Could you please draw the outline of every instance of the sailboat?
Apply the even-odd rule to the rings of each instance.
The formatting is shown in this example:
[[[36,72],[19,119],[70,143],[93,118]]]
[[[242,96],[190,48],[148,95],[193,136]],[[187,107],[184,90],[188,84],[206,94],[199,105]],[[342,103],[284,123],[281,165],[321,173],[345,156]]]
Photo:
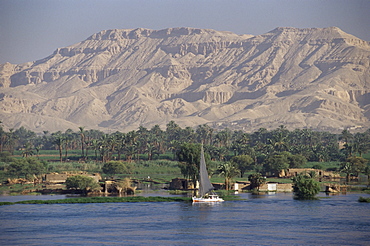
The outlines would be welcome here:
[[[224,201],[223,199],[219,197],[216,193],[213,192],[214,188],[210,181],[206,167],[205,159],[204,155],[203,146],[201,146],[201,157],[200,161],[199,180],[199,189],[198,193],[199,197],[195,197],[197,196],[192,197],[193,202],[220,202]]]

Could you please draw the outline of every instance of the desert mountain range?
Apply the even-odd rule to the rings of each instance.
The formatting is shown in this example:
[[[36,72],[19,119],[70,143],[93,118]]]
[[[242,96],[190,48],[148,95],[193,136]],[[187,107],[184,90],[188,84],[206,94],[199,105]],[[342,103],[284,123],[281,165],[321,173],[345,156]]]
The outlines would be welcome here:
[[[58,49],[51,55],[41,60],[17,65],[7,63],[0,65],[0,118],[6,128],[18,128],[22,126],[37,132],[72,129],[77,130],[79,126],[106,131],[124,131],[136,130],[140,125],[149,128],[157,124],[164,128],[171,119],[183,127],[204,124],[217,128],[241,129],[247,132],[255,131],[261,128],[274,129],[283,124],[289,129],[307,128],[337,132],[349,127],[360,129],[370,128],[370,43],[346,33],[335,27],[325,28],[277,28],[263,35],[239,35],[229,32],[191,28],[171,28],[162,30],[136,29],[118,29],[101,31],[76,44]]]

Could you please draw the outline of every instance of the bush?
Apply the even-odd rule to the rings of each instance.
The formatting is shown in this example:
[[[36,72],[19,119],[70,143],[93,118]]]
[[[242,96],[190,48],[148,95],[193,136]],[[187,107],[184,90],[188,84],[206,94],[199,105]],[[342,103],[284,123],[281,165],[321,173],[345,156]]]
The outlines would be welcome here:
[[[297,154],[298,155],[288,155],[289,167],[292,168],[299,168],[303,166],[304,166],[307,161],[305,157],[301,155]]]
[[[286,154],[275,154],[271,156],[270,156],[265,160],[264,165],[264,171],[270,173],[275,176],[278,176],[281,171],[289,168],[289,162],[288,158]]]
[[[315,199],[315,197],[320,191],[320,184],[308,175],[304,174],[299,174],[299,175],[293,178],[293,190],[296,199],[305,200]]]
[[[10,162],[14,161],[14,158],[12,158],[10,153],[8,152],[0,152],[0,162],[10,163]]]
[[[75,176],[67,177],[66,184],[67,189],[74,189],[79,190],[86,194],[87,193],[90,191],[97,190],[101,187],[99,185],[93,178],[81,175],[77,175]]]
[[[256,174],[252,174],[248,176],[248,180],[251,182],[250,187],[251,185],[251,189],[255,189],[259,190],[259,188],[262,184],[266,183],[266,178],[264,177],[259,173],[254,173]]]
[[[363,202],[370,203],[370,198],[361,197],[357,200],[360,202]]]
[[[38,159],[31,157],[30,158],[14,159],[14,161],[9,165],[8,170],[8,175],[13,176],[21,177],[22,176],[26,177],[28,176],[32,177],[35,175],[39,175],[44,173],[45,171],[45,163],[40,162]]]
[[[132,172],[132,168],[131,165],[123,163],[122,161],[109,161],[104,164],[102,168],[103,173],[112,175],[115,174],[123,174],[130,173]]]

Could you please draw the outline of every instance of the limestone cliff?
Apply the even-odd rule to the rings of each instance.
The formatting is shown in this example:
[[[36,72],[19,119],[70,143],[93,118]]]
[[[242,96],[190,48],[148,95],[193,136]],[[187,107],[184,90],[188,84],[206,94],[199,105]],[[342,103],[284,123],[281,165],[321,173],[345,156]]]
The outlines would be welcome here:
[[[346,127],[370,128],[370,47],[369,42],[361,40],[334,27],[301,29],[293,28],[278,28],[260,36],[238,35],[228,32],[190,28],[172,28],[161,30],[138,29],[130,30],[119,29],[102,31],[77,44],[57,49],[53,54],[39,61],[16,65],[7,63],[0,65],[0,116],[5,126],[11,128],[23,126],[36,131],[48,130],[53,131],[82,126],[89,128],[126,131],[136,129],[141,125],[148,127],[158,124],[163,126],[172,119],[183,126],[195,126],[206,123],[214,127],[226,127],[253,131],[262,127],[270,129],[284,124],[289,128],[310,128],[321,130],[339,131]]]

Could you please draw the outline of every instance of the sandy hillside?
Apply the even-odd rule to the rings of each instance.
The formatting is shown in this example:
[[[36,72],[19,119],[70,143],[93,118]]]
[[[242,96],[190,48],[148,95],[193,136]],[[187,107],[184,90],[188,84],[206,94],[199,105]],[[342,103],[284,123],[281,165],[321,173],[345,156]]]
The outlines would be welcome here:
[[[16,65],[7,63],[0,65],[0,118],[6,128],[16,128],[23,126],[34,131],[76,129],[79,125],[91,129],[128,131],[135,130],[140,126],[151,127],[156,124],[164,127],[172,119],[183,127],[207,124],[213,127],[228,127],[234,129],[242,129],[249,132],[262,128],[272,129],[285,124],[289,129],[308,128],[318,130],[339,131],[346,127],[365,129],[370,127],[370,44],[335,27],[302,29],[290,28],[277,28],[260,36],[242,35],[211,30],[188,28],[173,28],[161,30],[138,29],[132,30],[108,30],[97,33],[82,42],[67,47],[59,48],[51,55],[39,61]]]

